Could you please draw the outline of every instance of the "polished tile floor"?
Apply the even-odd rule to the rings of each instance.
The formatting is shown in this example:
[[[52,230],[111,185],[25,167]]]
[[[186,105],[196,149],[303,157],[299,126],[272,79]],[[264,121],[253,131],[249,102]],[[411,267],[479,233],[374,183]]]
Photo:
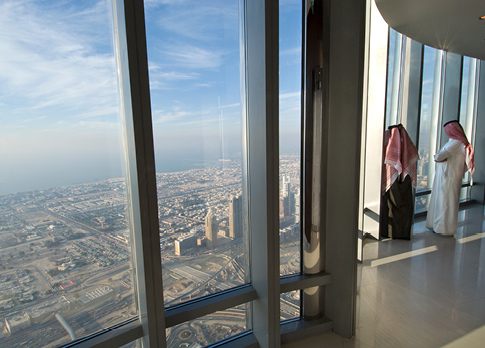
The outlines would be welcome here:
[[[396,348],[401,347],[424,348],[443,347],[464,348],[485,347],[485,223],[483,206],[474,205],[460,211],[458,231],[454,236],[440,236],[426,229],[422,219],[415,220],[412,241],[392,240],[377,241],[370,239],[365,239],[364,250],[364,262],[359,266],[358,283],[356,335],[352,340],[346,340],[335,334],[329,333],[285,345],[284,348],[341,347],[367,348],[372,347]]]

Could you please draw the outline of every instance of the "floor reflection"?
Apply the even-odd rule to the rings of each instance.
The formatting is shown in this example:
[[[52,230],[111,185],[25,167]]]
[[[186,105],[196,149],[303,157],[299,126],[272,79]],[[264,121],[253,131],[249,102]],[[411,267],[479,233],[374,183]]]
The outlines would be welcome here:
[[[450,347],[484,347],[485,333],[485,223],[483,206],[471,205],[460,211],[458,230],[454,236],[449,237],[438,235],[425,228],[424,217],[414,222],[412,240],[390,240],[379,241],[366,239],[363,252],[364,260],[359,266],[358,283],[356,336],[350,341],[331,333],[282,346],[286,348],[301,347],[411,347],[415,348]]]

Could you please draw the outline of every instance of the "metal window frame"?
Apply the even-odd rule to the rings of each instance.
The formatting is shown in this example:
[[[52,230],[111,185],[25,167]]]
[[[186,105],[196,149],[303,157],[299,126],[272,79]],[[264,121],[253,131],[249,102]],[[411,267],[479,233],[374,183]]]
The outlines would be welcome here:
[[[278,63],[279,47],[279,1],[261,0],[244,1],[244,28],[245,84],[246,96],[243,108],[246,112],[246,129],[244,133],[246,137],[247,151],[246,165],[247,191],[249,202],[248,209],[250,241],[250,267],[251,283],[258,295],[251,305],[250,312],[252,328],[254,335],[262,347],[280,347],[279,294],[279,216],[278,212],[279,182],[279,146],[278,142],[279,88]]]
[[[148,72],[148,65],[143,2],[134,0],[113,0],[119,73],[125,148],[127,159],[128,196],[130,221],[133,232],[132,244],[135,286],[140,322],[143,329],[142,347],[162,347],[166,346],[163,297],[162,270],[158,232],[159,228],[152,124]]]
[[[165,310],[165,316],[166,328],[171,327],[212,313],[230,308],[253,301],[257,299],[257,295],[256,291],[252,285],[248,284],[238,288],[233,289],[182,304]]]
[[[223,310],[245,303],[250,303],[251,332],[211,345],[215,347],[280,347],[282,341],[332,329],[332,322],[324,318],[310,322],[296,321],[280,324],[280,293],[289,291],[330,284],[331,276],[325,273],[314,275],[296,275],[280,278],[279,267],[279,216],[278,211],[279,183],[279,104],[278,62],[279,46],[279,3],[270,0],[244,1],[244,32],[245,80],[243,108],[247,113],[246,126],[244,133],[247,149],[246,166],[250,244],[250,256],[251,284],[166,309],[163,303],[162,263],[159,247],[157,197],[147,53],[143,2],[135,0],[113,0],[114,16],[122,108],[125,149],[127,156],[127,170],[130,212],[133,232],[132,244],[136,297],[140,316],[69,345],[75,347],[120,346],[139,339],[143,347],[166,347],[165,329],[219,310]]]
[[[74,347],[77,348],[91,348],[114,347],[125,345],[138,339],[143,336],[143,329],[139,319],[134,319],[107,329],[63,346],[63,347],[68,348]]]
[[[483,158],[483,146],[479,146],[485,143],[485,119],[482,117],[478,117],[478,115],[485,115],[485,88],[480,89],[480,87],[485,87],[485,61],[477,60],[476,79],[476,91],[475,89],[476,97],[475,106],[476,110],[475,125],[475,135],[474,139],[475,143],[475,158]],[[476,161],[474,180],[475,183],[471,190],[471,198],[476,200],[479,204],[484,204],[485,200],[485,165],[484,161]]]

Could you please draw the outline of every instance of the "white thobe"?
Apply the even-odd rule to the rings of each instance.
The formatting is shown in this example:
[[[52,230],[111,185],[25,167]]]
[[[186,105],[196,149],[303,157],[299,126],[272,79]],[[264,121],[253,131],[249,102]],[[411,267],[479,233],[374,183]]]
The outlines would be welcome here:
[[[460,140],[450,139],[440,150],[435,156],[436,168],[428,210],[426,222],[426,227],[434,230],[434,232],[445,235],[451,235],[457,232],[457,223],[460,193],[463,176],[466,172],[465,157],[465,147]]]

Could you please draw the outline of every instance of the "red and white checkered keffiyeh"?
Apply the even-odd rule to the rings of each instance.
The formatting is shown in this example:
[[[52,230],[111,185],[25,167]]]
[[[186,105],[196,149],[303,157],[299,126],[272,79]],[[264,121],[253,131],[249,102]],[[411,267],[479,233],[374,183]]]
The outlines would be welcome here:
[[[416,147],[410,138],[407,132],[402,125],[399,125],[390,129],[386,130],[384,138],[384,144],[385,154],[383,180],[382,186],[384,192],[388,190],[401,174],[403,180],[408,174],[412,181],[413,186],[417,187],[417,163],[419,159],[419,154]]]

